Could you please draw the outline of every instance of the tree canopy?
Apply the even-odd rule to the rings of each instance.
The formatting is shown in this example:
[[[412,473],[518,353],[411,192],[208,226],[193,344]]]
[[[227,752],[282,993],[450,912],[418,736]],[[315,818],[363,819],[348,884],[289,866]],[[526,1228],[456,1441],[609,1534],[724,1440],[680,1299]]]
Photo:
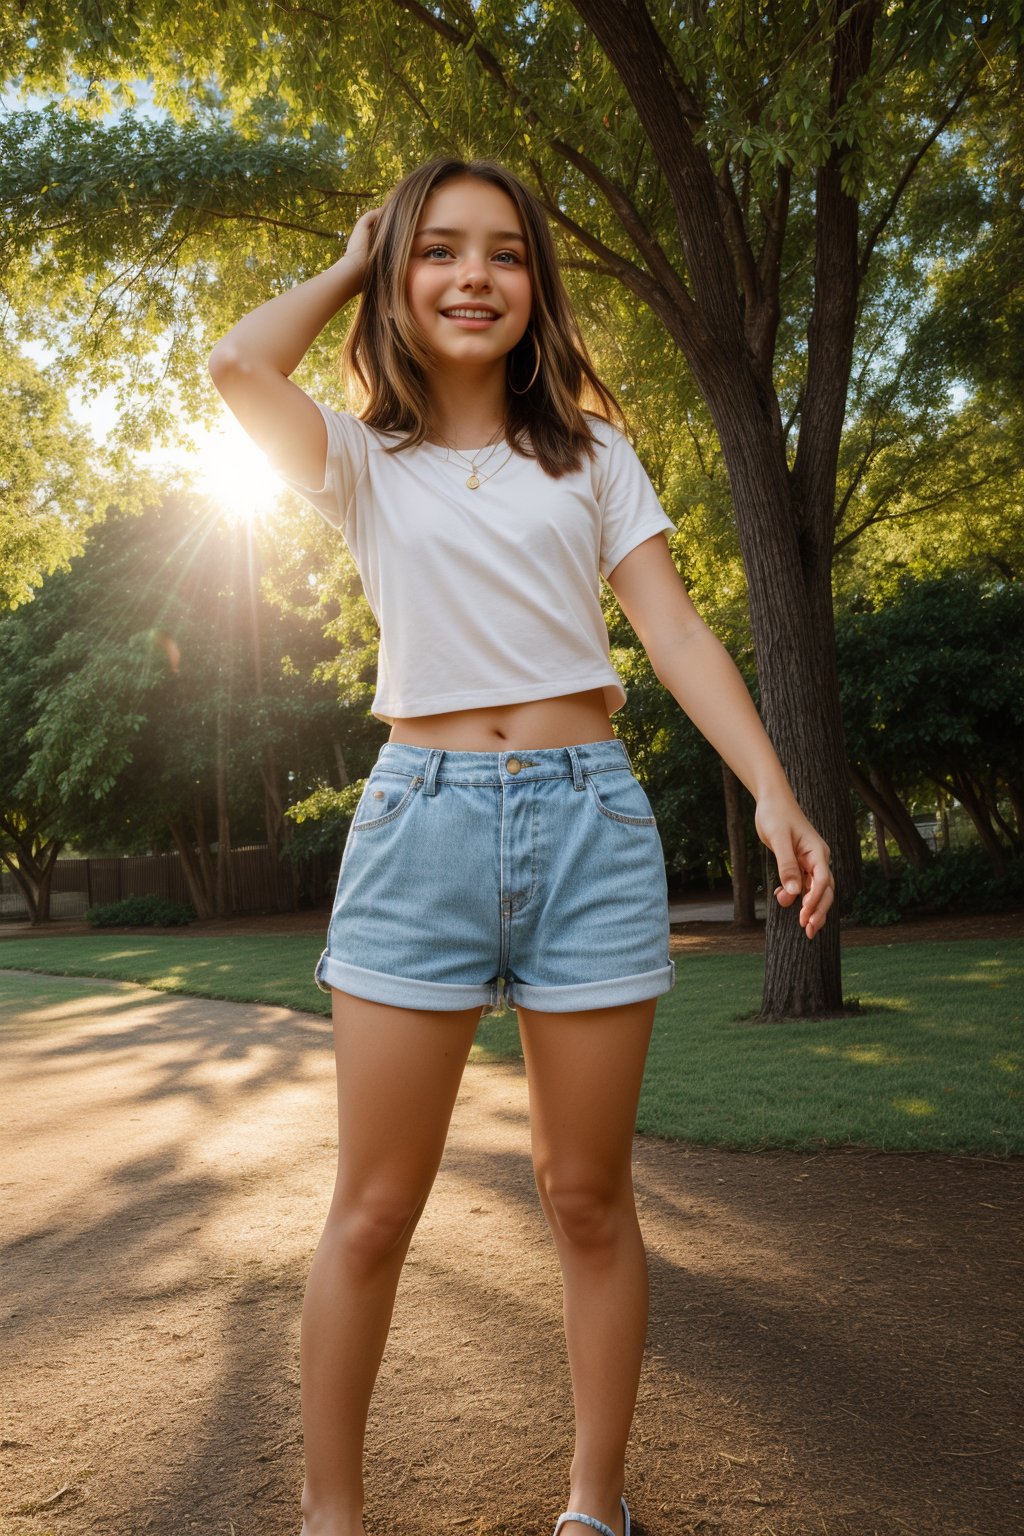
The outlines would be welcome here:
[[[865,580],[882,586],[902,563],[927,568],[925,524],[941,513],[950,539],[970,524],[977,562],[1014,574],[1020,545],[1004,509],[1019,492],[1019,394],[1014,388],[1021,129],[1013,112],[1024,31],[1019,0],[995,10],[966,4],[736,0],[583,0],[526,7],[406,0],[180,9],[152,0],[106,14],[63,0],[43,0],[4,22],[0,66],[28,92],[62,101],[10,113],[0,124],[7,283],[21,334],[59,333],[69,376],[122,380],[129,439],[166,420],[172,387],[191,409],[209,408],[202,358],[211,340],[270,291],[316,271],[339,252],[351,224],[410,166],[439,152],[500,157],[532,183],[556,228],[573,295],[589,323],[639,305],[652,322],[627,335],[621,379],[640,379],[645,343],[657,369],[669,347],[677,364],[635,392],[637,433],[677,507],[706,540],[692,557],[696,578],[715,590],[710,548],[725,546],[723,611],[740,632],[745,595],[765,720],[802,805],[829,840],[844,890],[856,887],[858,857],[846,779],[833,634],[833,578],[849,602]],[[766,1013],[839,1005],[836,924],[804,946],[791,913],[770,911]],[[330,373],[342,319],[310,356],[299,382],[337,392]]]

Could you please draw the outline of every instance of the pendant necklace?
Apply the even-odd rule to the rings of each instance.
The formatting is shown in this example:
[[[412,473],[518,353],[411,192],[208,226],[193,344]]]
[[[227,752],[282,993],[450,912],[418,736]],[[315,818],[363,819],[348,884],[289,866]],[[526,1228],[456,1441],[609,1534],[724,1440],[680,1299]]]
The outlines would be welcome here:
[[[497,451],[501,443],[487,444],[480,453],[485,452],[486,448],[490,447],[490,454],[478,464],[476,458],[468,459],[457,450],[444,439],[443,440],[449,455],[447,462],[451,462],[451,455],[454,454],[457,459],[461,459],[463,467],[469,466],[470,473],[465,483],[469,489],[476,490],[483,483],[497,473],[512,456],[512,449],[496,470],[492,471],[490,475],[482,475],[480,472],[484,464],[488,463]]]

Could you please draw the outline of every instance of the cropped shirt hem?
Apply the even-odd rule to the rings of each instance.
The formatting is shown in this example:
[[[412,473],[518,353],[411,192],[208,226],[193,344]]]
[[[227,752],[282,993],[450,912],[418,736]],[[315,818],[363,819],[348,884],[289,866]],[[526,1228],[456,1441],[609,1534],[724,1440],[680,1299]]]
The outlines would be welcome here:
[[[429,697],[417,701],[414,707],[405,708],[399,703],[392,704],[385,699],[375,699],[371,711],[374,717],[393,725],[395,720],[470,708],[483,708],[529,702],[548,697],[558,697],[599,687],[603,689],[610,716],[625,704],[625,692],[616,673],[603,670],[600,674],[578,678],[543,681],[531,686],[510,686],[503,690],[483,691],[479,688]]]

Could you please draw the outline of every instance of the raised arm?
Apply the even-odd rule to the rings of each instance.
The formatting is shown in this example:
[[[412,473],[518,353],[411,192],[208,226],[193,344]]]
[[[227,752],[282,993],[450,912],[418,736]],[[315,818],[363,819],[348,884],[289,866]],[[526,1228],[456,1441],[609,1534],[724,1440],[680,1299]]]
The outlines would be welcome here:
[[[695,611],[664,538],[659,534],[636,546],[609,573],[608,580],[623,611],[644,646],[659,680],[756,799],[755,827],[760,838],[775,854],[782,883],[773,894],[784,908],[800,900],[799,921],[809,939],[821,929],[835,896],[828,846],[800,809],[746,685],[728,652]]]
[[[215,346],[207,363],[214,385],[249,436],[264,451],[276,469],[302,484],[319,486],[324,478],[327,443],[324,421],[314,402],[289,377],[324,327],[362,287],[370,230],[379,211],[373,208],[362,215],[353,230],[345,254],[324,272],[281,294],[244,316]]]

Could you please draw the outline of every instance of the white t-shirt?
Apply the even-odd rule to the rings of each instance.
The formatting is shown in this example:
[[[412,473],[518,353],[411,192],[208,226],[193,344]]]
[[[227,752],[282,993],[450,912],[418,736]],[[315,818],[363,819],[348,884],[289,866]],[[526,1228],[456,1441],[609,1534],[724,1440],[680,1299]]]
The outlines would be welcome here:
[[[600,604],[600,582],[634,546],[656,533],[675,531],[629,441],[617,428],[597,417],[587,418],[599,443],[577,472],[553,479],[532,459],[510,452],[503,440],[493,454],[460,449],[462,459],[479,459],[483,482],[477,490],[466,486],[470,471],[440,446],[425,443],[389,455],[383,447],[402,435],[373,430],[352,414],[318,404],[328,431],[325,485],[315,490],[282,476],[346,539],[381,634],[373,715],[389,723],[399,718],[546,698],[602,686],[609,715],[626,702],[622,682],[611,663],[608,632]]]

